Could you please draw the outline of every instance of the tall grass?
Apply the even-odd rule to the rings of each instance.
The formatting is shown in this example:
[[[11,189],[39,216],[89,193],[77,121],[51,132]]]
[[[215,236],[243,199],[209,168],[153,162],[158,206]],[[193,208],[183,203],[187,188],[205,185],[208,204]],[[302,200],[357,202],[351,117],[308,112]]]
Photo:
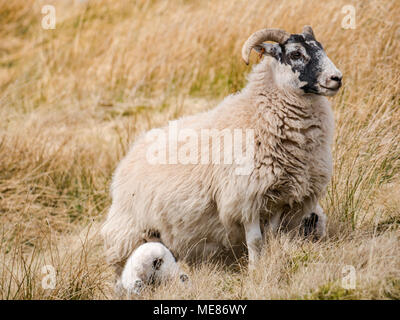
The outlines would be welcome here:
[[[310,243],[281,236],[269,240],[257,274],[248,274],[245,268],[236,270],[210,264],[186,269],[193,280],[190,289],[172,283],[145,292],[144,298],[309,298],[313,299],[400,298],[400,257],[399,253],[400,195],[399,181],[400,157],[400,3],[394,0],[353,1],[356,11],[356,29],[341,29],[342,9],[349,1],[183,1],[19,1],[0,0],[0,215],[0,299],[81,299],[112,298],[112,271],[105,265],[98,229],[110,203],[108,190],[111,177],[118,162],[138,135],[171,119],[212,108],[225,96],[242,88],[249,69],[240,59],[241,45],[253,31],[266,27],[282,28],[293,33],[300,32],[304,24],[310,24],[331,58],[344,74],[344,87],[333,100],[336,123],[334,150],[334,176],[322,204],[329,217],[329,238],[319,243]],[[41,6],[52,2],[56,9],[56,30],[46,30],[41,27]],[[344,265],[354,265],[357,275],[357,288],[345,291],[340,285],[341,271]],[[52,265],[58,274],[55,289],[43,289],[44,265]],[[208,283],[213,283],[214,290],[210,292]],[[254,54],[252,63],[258,62]]]

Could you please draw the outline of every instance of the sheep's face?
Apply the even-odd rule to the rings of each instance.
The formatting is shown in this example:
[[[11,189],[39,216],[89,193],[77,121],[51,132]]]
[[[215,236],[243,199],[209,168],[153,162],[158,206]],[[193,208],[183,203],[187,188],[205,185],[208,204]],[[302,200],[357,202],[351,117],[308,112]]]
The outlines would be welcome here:
[[[255,47],[256,51],[276,58],[275,69],[275,78],[278,84],[283,87],[292,89],[299,94],[314,94],[332,96],[336,94],[341,86],[342,74],[327,56],[321,44],[310,34],[292,34],[288,40],[282,44],[276,44],[264,43]]]

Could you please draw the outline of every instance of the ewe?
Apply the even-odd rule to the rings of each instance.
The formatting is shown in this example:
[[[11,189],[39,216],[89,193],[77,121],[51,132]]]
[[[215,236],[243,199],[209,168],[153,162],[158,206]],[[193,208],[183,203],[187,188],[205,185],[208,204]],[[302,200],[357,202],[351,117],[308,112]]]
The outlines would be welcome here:
[[[249,73],[247,86],[238,93],[229,96],[211,111],[179,119],[175,126],[178,132],[189,129],[200,137],[187,141],[180,134],[177,142],[167,133],[168,127],[157,130],[165,135],[155,143],[148,135],[137,140],[116,170],[111,187],[113,202],[102,230],[108,262],[116,267],[118,277],[128,257],[141,244],[143,232],[154,228],[159,232],[166,247],[177,256],[190,260],[224,254],[240,254],[247,246],[250,267],[254,265],[262,245],[262,233],[266,230],[276,231],[278,227],[287,230],[298,230],[303,228],[303,233],[320,237],[324,236],[326,217],[318,202],[331,177],[332,166],[331,147],[334,124],[331,107],[326,97],[335,95],[341,86],[342,74],[327,56],[321,44],[316,40],[311,27],[305,26],[302,34],[292,34],[276,29],[266,29],[255,32],[244,44],[242,52],[243,59],[247,64],[252,48],[265,58]],[[237,173],[241,162],[202,161],[201,155],[216,151],[226,152],[232,144],[250,155],[251,165],[247,166],[248,172]],[[155,147],[158,152],[174,156],[174,142],[179,147],[196,146],[197,156],[188,163],[155,163],[148,159]],[[244,146],[237,141],[228,141],[233,135],[225,134],[236,130],[251,131],[254,135],[252,141]],[[209,139],[200,139],[203,130],[214,130],[222,140],[209,145]]]

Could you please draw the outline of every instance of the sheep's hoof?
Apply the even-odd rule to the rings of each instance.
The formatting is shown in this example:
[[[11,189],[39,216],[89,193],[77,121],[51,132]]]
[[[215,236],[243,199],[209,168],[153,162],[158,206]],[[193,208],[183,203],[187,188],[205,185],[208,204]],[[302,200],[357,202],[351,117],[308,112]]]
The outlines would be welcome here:
[[[308,217],[303,219],[301,231],[302,235],[306,238],[312,238],[313,240],[317,240],[317,235],[316,235],[318,219],[319,219],[318,215],[314,213],[310,213],[312,214]]]

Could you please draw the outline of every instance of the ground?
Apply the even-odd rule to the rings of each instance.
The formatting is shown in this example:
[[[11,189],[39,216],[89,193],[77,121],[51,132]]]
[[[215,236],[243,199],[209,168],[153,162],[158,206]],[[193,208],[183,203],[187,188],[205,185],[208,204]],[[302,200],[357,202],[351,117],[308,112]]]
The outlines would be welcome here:
[[[344,87],[332,100],[335,115],[334,174],[322,204],[328,216],[328,238],[318,242],[291,239],[285,234],[268,239],[256,273],[249,273],[245,263],[234,268],[207,264],[194,267],[183,266],[191,278],[191,285],[186,287],[174,282],[144,292],[143,298],[150,299],[367,299],[400,299],[400,74],[400,2],[395,0],[345,1],[179,1],[1,1],[0,5],[0,268],[0,299],[114,299],[112,288],[113,276],[104,259],[102,243],[98,231],[110,205],[109,186],[114,169],[136,137],[150,128],[158,127],[177,117],[213,108],[225,96],[242,88],[250,68],[241,61],[241,46],[252,32],[265,27],[281,28],[293,33],[301,32],[303,25],[310,24],[328,54],[344,75]],[[42,5],[51,3],[56,7],[56,29],[42,28]],[[341,9],[349,4],[354,6],[354,28],[347,29],[347,12]],[[258,61],[253,53],[251,64]]]

